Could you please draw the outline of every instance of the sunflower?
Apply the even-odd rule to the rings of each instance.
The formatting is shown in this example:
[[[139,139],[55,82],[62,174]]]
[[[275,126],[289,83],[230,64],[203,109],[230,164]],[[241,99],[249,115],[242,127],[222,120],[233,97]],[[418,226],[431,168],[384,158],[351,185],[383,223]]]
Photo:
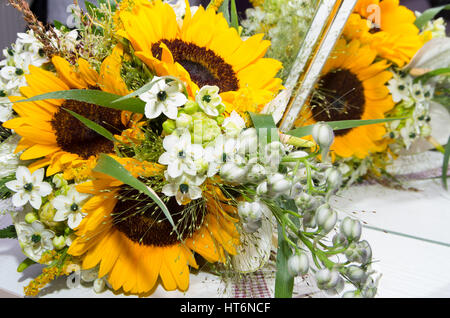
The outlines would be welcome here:
[[[387,111],[393,108],[394,103],[385,84],[392,77],[392,73],[386,70],[390,65],[384,60],[375,62],[377,53],[368,46],[361,44],[358,40],[354,40],[349,43],[344,39],[340,39],[337,44],[331,56],[325,65],[321,76],[318,82],[316,92],[311,98],[308,106],[305,106],[295,123],[296,127],[313,124],[320,121],[331,121],[369,119],[382,119]],[[383,124],[377,124],[335,131],[335,140],[331,148],[334,153],[342,157],[348,157],[355,156],[359,158],[364,158],[371,152],[382,151],[387,146],[384,138],[386,131]]]
[[[77,191],[94,195],[82,208],[88,214],[76,230],[77,237],[72,243],[68,251],[69,254],[81,257],[83,270],[99,266],[99,277],[106,277],[114,290],[122,289],[126,292],[141,294],[151,291],[156,285],[159,277],[166,290],[187,290],[189,282],[189,266],[199,268],[192,252],[200,254],[209,262],[226,262],[226,253],[236,254],[236,246],[239,242],[239,236],[236,227],[236,209],[217,187],[206,186],[203,198],[192,202],[192,205],[180,206],[172,197],[166,203],[181,236],[175,234],[172,227],[160,210],[151,199],[116,180],[102,174],[93,174],[98,178],[78,186]],[[155,163],[143,162],[128,158],[116,158],[135,176],[140,176],[141,180],[148,178],[162,178],[163,167]]]
[[[372,49],[376,50],[379,56],[392,62],[401,67],[405,65],[423,45],[430,38],[428,33],[420,34],[420,30],[414,25],[416,19],[415,14],[404,6],[399,5],[399,0],[360,0],[355,7],[354,12],[349,18],[343,33],[348,39],[359,39],[362,43],[370,45]]]
[[[62,171],[66,171],[69,179],[77,175],[76,171],[80,169],[80,175],[87,176],[86,167],[93,167],[98,153],[109,153],[113,151],[113,143],[89,129],[65,110],[71,110],[116,132],[126,129],[131,117],[130,113],[104,107],[84,102],[60,99],[51,99],[42,101],[15,103],[13,108],[19,116],[4,123],[3,126],[13,130],[22,137],[15,152],[25,151],[19,156],[23,160],[30,160],[39,159],[28,167],[33,171],[41,167],[48,166],[47,176]],[[123,96],[129,92],[120,77],[120,65],[118,61],[121,48],[117,47],[111,56],[105,59],[101,67],[100,74],[92,68],[86,60],[79,58],[77,69],[63,58],[56,56],[51,59],[57,74],[30,65],[30,74],[26,76],[28,85],[20,89],[21,93],[27,98],[46,93],[72,89],[98,89]],[[18,102],[25,97],[11,97],[11,102]]]
[[[281,67],[281,63],[275,59],[263,58],[271,42],[263,39],[263,34],[254,35],[243,42],[235,28],[230,28],[222,13],[217,14],[213,8],[205,9],[201,6],[192,17],[188,4],[182,26],[178,25],[175,13],[169,4],[157,0],[152,2],[144,1],[136,1],[134,6],[118,12],[121,21],[122,29],[117,31],[119,35],[129,40],[137,56],[159,76],[171,75],[180,78],[187,86],[188,93],[192,100],[199,88],[206,85],[219,86],[220,94],[228,112],[235,110],[240,112],[261,110],[262,106],[271,100],[282,87],[281,80],[275,77]],[[240,97],[247,90],[252,90],[252,109],[248,109],[248,105],[239,102],[245,100]]]

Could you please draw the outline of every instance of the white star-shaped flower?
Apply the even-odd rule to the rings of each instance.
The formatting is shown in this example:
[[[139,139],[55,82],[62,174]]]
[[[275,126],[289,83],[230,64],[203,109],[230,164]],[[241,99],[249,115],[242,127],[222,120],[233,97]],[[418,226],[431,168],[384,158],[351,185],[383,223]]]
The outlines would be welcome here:
[[[166,82],[158,77],[156,77],[152,80],[155,82],[149,91],[146,92],[139,95],[140,99],[146,102],[145,109],[145,116],[150,119],[156,118],[162,114],[162,113],[171,119],[176,119],[178,114],[178,107],[182,106],[187,103],[187,98],[180,90],[179,83],[175,81]]]
[[[201,109],[208,115],[214,117],[218,116],[219,114],[217,107],[222,104],[222,99],[219,93],[219,87],[214,86],[204,85],[196,95],[196,101]]]
[[[7,188],[17,193],[12,196],[12,202],[15,207],[19,207],[23,206],[28,202],[30,202],[31,206],[36,209],[40,208],[42,202],[42,198],[48,195],[52,192],[52,188],[50,184],[43,181],[44,175],[44,168],[37,169],[32,175],[28,168],[23,166],[18,166],[16,173],[16,180],[10,181],[5,184]]]
[[[53,249],[52,239],[55,235],[53,231],[46,229],[44,225],[39,221],[34,221],[31,225],[23,222],[17,224],[18,234],[18,239],[22,247],[25,254],[33,260],[37,262],[41,259],[43,253],[49,250]]]
[[[68,190],[67,195],[60,195],[55,198],[52,202],[53,206],[57,211],[54,216],[53,220],[57,222],[68,220],[68,225],[71,229],[75,229],[81,222],[83,218],[86,214],[82,212],[82,205],[90,196],[87,194],[80,193],[73,187]]]
[[[180,177],[184,173],[192,176],[196,175],[197,169],[195,162],[198,159],[202,158],[203,154],[203,147],[199,144],[191,144],[191,136],[188,130],[184,130],[180,137],[175,133],[164,138],[163,142],[163,146],[166,152],[161,155],[158,161],[161,164],[166,165],[168,174],[172,178]]]

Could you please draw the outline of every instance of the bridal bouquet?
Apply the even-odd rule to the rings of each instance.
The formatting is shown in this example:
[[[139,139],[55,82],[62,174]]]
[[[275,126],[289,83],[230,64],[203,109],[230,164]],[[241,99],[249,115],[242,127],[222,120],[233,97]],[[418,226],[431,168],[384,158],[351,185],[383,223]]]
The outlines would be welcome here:
[[[298,117],[295,131],[281,133],[272,113],[265,111],[267,105],[283,106],[280,100],[297,48],[306,31],[307,18],[314,7],[314,1],[264,1],[248,11],[246,20],[239,20],[234,1],[211,1],[208,7],[191,7],[187,1],[136,0],[98,1],[98,6],[86,1],[87,11],[72,6],[71,28],[55,20],[54,27],[46,27],[34,17],[25,1],[9,0],[23,14],[31,30],[21,34],[0,63],[1,139],[0,211],[11,214],[14,225],[0,231],[0,237],[17,239],[25,256],[18,272],[38,262],[46,267],[24,290],[25,295],[36,296],[53,279],[77,273],[99,293],[106,288],[121,292],[148,296],[160,284],[168,291],[189,289],[190,269],[207,268],[224,278],[255,272],[274,260],[276,266],[275,297],[291,297],[295,277],[310,274],[321,290],[350,297],[374,297],[380,276],[373,270],[370,244],[361,238],[362,223],[347,216],[339,221],[337,212],[328,204],[331,196],[341,189],[347,175],[363,170],[358,165],[380,162],[399,147],[407,147],[416,137],[429,135],[428,104],[438,87],[445,87],[445,82],[427,83],[429,73],[418,77],[401,69],[431,37],[442,37],[440,22],[428,23],[425,31],[412,30],[411,15],[395,1],[382,0],[379,5],[391,24],[367,28],[364,8],[370,1],[359,1],[321,76],[316,91]],[[404,29],[412,32],[402,43],[396,37]],[[289,16],[300,18],[302,23],[288,24]]]

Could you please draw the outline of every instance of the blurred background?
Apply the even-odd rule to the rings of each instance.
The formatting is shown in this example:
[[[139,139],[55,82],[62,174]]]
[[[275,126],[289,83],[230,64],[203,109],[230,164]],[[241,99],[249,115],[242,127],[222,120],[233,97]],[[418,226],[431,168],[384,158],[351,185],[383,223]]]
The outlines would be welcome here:
[[[16,33],[25,31],[26,26],[22,19],[21,15],[13,8],[8,4],[8,0],[0,0],[0,51],[4,48],[8,46],[16,40]],[[65,23],[68,15],[67,6],[73,3],[73,0],[25,0],[30,4],[32,9],[41,21],[47,23],[51,23],[55,20]],[[431,7],[444,5],[445,4],[450,4],[450,0],[402,0],[399,2],[412,10],[423,11]],[[246,8],[250,7],[249,0],[236,0],[240,16],[244,16]],[[204,6],[208,4],[210,0],[190,0],[192,5],[204,4]],[[449,25],[450,11],[445,11],[439,15],[445,18]],[[450,34],[450,26],[447,24],[447,34]],[[79,0],[81,6],[84,2],[83,0]],[[92,3],[97,1],[91,0]]]

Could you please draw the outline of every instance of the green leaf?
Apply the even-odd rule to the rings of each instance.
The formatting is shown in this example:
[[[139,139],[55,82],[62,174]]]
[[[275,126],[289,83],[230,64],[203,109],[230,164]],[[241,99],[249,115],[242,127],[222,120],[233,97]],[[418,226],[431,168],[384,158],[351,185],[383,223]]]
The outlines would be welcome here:
[[[65,27],[60,21],[56,20],[54,20],[53,23],[56,29],[61,30]]]
[[[115,140],[113,134],[106,129],[102,126],[74,112],[63,107],[61,108],[63,109],[69,113],[81,122],[86,126],[100,135],[112,141],[114,141]]]
[[[238,32],[239,30],[239,24],[237,11],[236,4],[235,0],[231,0],[231,26],[237,30]]]
[[[432,20],[440,11],[445,10],[450,10],[450,4],[446,5],[444,5],[439,7],[431,8],[425,11],[415,20],[414,24],[420,29],[421,29],[426,25],[428,21]]]
[[[11,225],[7,227],[0,230],[0,239],[7,238],[12,239],[17,238],[17,233],[14,225]]]
[[[177,230],[171,215],[167,207],[164,203],[159,197],[156,192],[140,181],[136,178],[117,161],[113,158],[105,154],[101,154],[97,164],[93,171],[103,173],[112,177],[124,183],[143,193],[147,194],[151,199],[155,201],[157,205],[161,208],[166,217],[173,227],[176,233],[178,234]]]
[[[260,138],[265,134],[267,138],[267,143],[274,141],[279,141],[278,129],[271,114],[260,114],[249,112],[252,122],[257,131],[258,135]]]
[[[218,13],[222,13],[224,17],[228,23],[228,25],[231,25],[231,22],[229,10],[230,5],[229,4],[229,0],[224,0],[220,7],[219,7],[217,11]]]
[[[15,173],[12,174],[1,179],[0,180],[0,199],[5,199],[11,196],[13,193],[10,189],[6,187],[6,183],[8,182],[16,179]],[[2,212],[4,211],[0,211],[0,213]]]
[[[121,110],[144,114],[145,112],[145,102],[135,98],[126,99],[119,102],[113,102],[122,97],[122,96],[98,90],[78,89],[71,89],[73,90],[58,91],[39,95],[23,100],[17,101],[16,103],[37,101],[51,99],[63,99],[74,100],[93,104],[105,107]]]
[[[161,76],[160,79],[152,81],[144,85],[137,90],[125,96],[121,97],[113,102],[114,103],[119,102],[123,102],[123,101],[139,95],[148,91],[160,80],[170,80],[177,81],[181,83],[182,83],[178,78],[171,76]],[[185,95],[187,95],[186,87],[184,87],[185,91]]]
[[[389,122],[398,120],[402,120],[405,118],[386,118],[382,119],[358,120],[331,121],[325,123],[331,126],[333,130],[348,129],[366,125],[376,124]],[[314,125],[309,125],[307,126],[300,127],[285,133],[289,135],[301,138],[308,135],[311,135]]]
[[[278,224],[278,245],[276,263],[275,293],[275,298],[291,298],[292,296],[294,281],[294,277],[289,274],[287,265],[289,257],[293,254],[292,250],[289,246],[288,242],[284,239],[282,225]]]
[[[36,264],[36,262],[29,258],[26,258],[25,260],[21,262],[17,268],[17,272],[23,272],[25,269],[34,264]]]
[[[445,151],[444,156],[442,171],[442,180],[444,187],[447,191],[448,188],[447,179],[448,168],[450,156],[450,136],[445,147]]]
[[[415,78],[413,82],[416,83],[420,82],[425,83],[430,79],[433,77],[440,75],[445,75],[449,76],[450,74],[450,68],[440,68],[426,73]]]

